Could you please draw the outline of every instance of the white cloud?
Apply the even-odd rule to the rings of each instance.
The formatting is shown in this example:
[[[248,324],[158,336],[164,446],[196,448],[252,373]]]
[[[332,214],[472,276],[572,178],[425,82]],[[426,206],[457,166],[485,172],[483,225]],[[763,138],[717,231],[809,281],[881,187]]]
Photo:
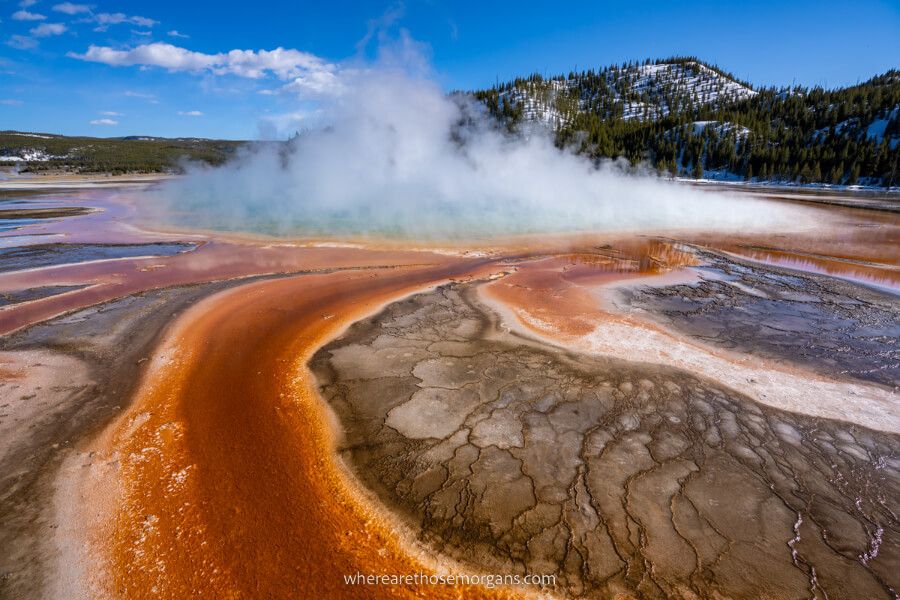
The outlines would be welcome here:
[[[30,33],[36,37],[46,37],[60,35],[67,31],[66,25],[59,23],[44,23],[30,30]]]
[[[144,27],[152,27],[158,23],[158,21],[148,18],[140,16],[130,16],[123,13],[98,13],[90,20],[97,23],[101,26],[113,25],[127,23]]]
[[[33,5],[37,3],[37,0],[22,0],[19,2],[19,6],[23,8],[26,8]]]
[[[129,20],[133,23],[140,26],[147,27],[153,27],[160,22],[148,18],[137,16],[132,16]]]
[[[89,121],[91,125],[106,126],[114,126],[119,124],[118,121],[112,119],[106,118],[101,119],[97,119]]]
[[[146,100],[151,103],[158,103],[157,97],[155,94],[133,91],[129,90],[124,92],[124,96],[142,99]]]
[[[204,115],[204,113],[200,111],[196,110],[192,110],[190,111],[178,111],[178,115],[182,116],[199,117]]]
[[[254,78],[263,77],[267,72],[271,72],[281,79],[288,79],[298,77],[307,73],[329,72],[334,70],[335,66],[326,62],[314,55],[293,49],[285,49],[280,47],[270,51],[262,50],[256,52],[249,50],[232,50],[225,54],[220,54],[222,65],[214,71],[218,73],[232,73],[243,77]]]
[[[25,103],[21,100],[15,99],[0,99],[0,105],[11,106],[21,106]]]
[[[68,56],[82,60],[101,63],[113,66],[156,66],[168,69],[172,71],[200,71],[212,68],[216,63],[216,56],[193,52],[165,43],[158,42],[139,46],[128,50],[118,50],[108,47],[91,45],[85,54],[68,53]]]
[[[12,35],[6,43],[9,46],[18,49],[30,49],[35,47],[39,44],[33,38],[21,35]]]
[[[141,31],[132,29],[131,32],[132,34],[140,36],[148,36],[152,35],[152,31]]]
[[[12,13],[12,19],[19,21],[30,21],[45,20],[47,17],[44,15],[30,12],[26,10],[20,10]]]
[[[123,116],[123,113],[118,112],[114,111],[100,111],[99,115],[100,114],[106,116]]]
[[[73,15],[90,12],[92,6],[84,4],[75,4],[71,2],[62,2],[64,3],[57,4],[52,7],[54,11],[60,12],[69,15]]]
[[[171,37],[180,38],[184,38],[186,39],[190,37],[190,36],[182,33],[176,30],[172,30],[168,32],[167,31],[167,35]]]
[[[231,74],[243,77],[256,79],[271,75],[283,80],[292,80],[291,85],[300,90],[321,92],[330,86],[338,84],[335,75],[337,66],[311,54],[293,49],[277,48],[273,50],[232,50],[226,53],[208,54],[191,51],[168,43],[157,42],[123,50],[92,44],[84,54],[68,53],[70,57],[82,60],[107,64],[113,66],[157,66],[171,71],[200,72],[210,72],[217,75]]]

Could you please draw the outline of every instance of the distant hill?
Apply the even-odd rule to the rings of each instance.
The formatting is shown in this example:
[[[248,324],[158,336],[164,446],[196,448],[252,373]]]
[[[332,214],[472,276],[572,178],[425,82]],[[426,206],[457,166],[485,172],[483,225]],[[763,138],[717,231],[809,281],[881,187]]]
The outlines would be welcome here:
[[[178,171],[185,160],[198,161],[216,165],[222,163],[234,154],[236,149],[247,142],[193,138],[164,138],[145,136],[132,136],[116,138],[71,137],[45,133],[10,131],[0,131],[0,165],[15,166],[26,172],[58,171],[62,170],[86,173],[133,173]]]
[[[896,185],[900,182],[900,71],[894,70],[855,86],[831,90],[816,87],[756,88],[718,67],[691,57],[678,57],[569,73],[549,78],[533,75],[473,93],[511,130],[524,131],[536,126],[552,129],[558,144],[595,158],[626,158],[633,163],[646,162],[663,171],[683,176],[813,183]]]

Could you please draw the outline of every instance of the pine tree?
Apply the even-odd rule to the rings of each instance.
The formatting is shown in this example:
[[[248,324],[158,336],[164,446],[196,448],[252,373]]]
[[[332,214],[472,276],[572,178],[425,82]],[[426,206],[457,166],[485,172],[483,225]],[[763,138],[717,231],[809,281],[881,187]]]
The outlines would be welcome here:
[[[860,168],[858,163],[855,160],[851,166],[850,171],[847,182],[847,185],[856,185],[858,181],[860,173]]]
[[[840,184],[843,178],[844,174],[844,163],[840,162],[833,167],[829,178],[832,184]]]
[[[702,161],[700,157],[697,157],[694,163],[692,173],[692,177],[696,179],[702,179],[704,174],[702,165]]]

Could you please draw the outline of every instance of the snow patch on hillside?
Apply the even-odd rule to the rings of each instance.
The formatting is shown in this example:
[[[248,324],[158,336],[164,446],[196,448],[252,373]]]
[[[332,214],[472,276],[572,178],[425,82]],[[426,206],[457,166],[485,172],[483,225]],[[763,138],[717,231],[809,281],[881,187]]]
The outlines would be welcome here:
[[[756,91],[699,63],[688,62],[630,66],[622,68],[613,67],[600,72],[606,83],[603,91],[593,92],[580,89],[577,78],[520,81],[514,88],[500,93],[500,100],[521,109],[523,120],[557,128],[570,122],[575,110],[589,111],[598,110],[616,114],[626,120],[653,120],[661,118],[683,106],[718,105],[737,101],[757,95]]]
[[[524,87],[516,88],[501,94],[501,98],[515,106],[521,106],[523,120],[527,122],[534,122],[544,124],[554,128],[558,128],[568,123],[569,119],[563,115],[557,106],[557,100],[560,94],[568,91],[569,86],[568,81],[552,80],[538,84],[528,84]]]
[[[840,136],[846,135],[859,140],[869,140],[879,144],[884,140],[890,122],[900,117],[900,105],[896,105],[893,109],[881,113],[868,124],[861,123],[859,118],[854,117],[841,122],[834,126],[834,134]],[[813,140],[822,141],[830,132],[830,128],[824,128],[814,131]],[[900,143],[900,133],[889,134],[889,147],[894,150]]]
[[[666,116],[679,104],[690,102],[696,105],[717,105],[728,102],[733,102],[754,96],[758,93],[746,86],[720,74],[702,64],[692,62],[688,63],[669,63],[637,66],[621,71],[615,83],[625,96],[640,95],[641,101],[630,101],[625,103],[623,119],[656,119]]]
[[[12,135],[24,137],[28,137],[44,139],[52,139],[53,136],[37,134],[32,133],[14,132],[0,132],[6,135]]]
[[[870,123],[866,129],[866,137],[873,140],[877,143],[881,143],[885,136],[889,124],[892,120],[896,120],[900,114],[900,105],[897,105],[889,112],[882,117],[874,120]],[[895,134],[890,137],[889,143],[892,149],[895,148],[900,140],[900,135]]]
[[[716,132],[721,137],[729,133],[734,132],[736,137],[740,139],[746,137],[751,131],[746,127],[729,122],[709,121],[695,121],[693,124],[693,135],[700,135],[708,129]]]
[[[24,148],[26,149],[21,149],[15,154],[0,156],[0,162],[45,162],[50,160],[66,158],[51,155],[42,150],[38,149]]]

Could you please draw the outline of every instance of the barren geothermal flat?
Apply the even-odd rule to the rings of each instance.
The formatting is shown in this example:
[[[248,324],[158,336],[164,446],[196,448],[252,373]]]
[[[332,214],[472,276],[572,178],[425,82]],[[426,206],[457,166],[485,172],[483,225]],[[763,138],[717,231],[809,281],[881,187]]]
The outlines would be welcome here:
[[[699,201],[749,203],[763,215],[789,215],[760,227],[721,222],[537,233],[516,231],[468,236],[239,232],[192,227],[145,209],[160,191],[157,183],[2,193],[9,212],[0,240],[0,594],[7,598],[367,597],[718,598],[896,598],[900,571],[900,348],[900,220],[896,213],[691,190]]]
[[[656,2],[473,3],[435,1],[222,3],[14,0],[0,15],[0,600],[900,600],[900,68],[900,7],[897,2]]]

